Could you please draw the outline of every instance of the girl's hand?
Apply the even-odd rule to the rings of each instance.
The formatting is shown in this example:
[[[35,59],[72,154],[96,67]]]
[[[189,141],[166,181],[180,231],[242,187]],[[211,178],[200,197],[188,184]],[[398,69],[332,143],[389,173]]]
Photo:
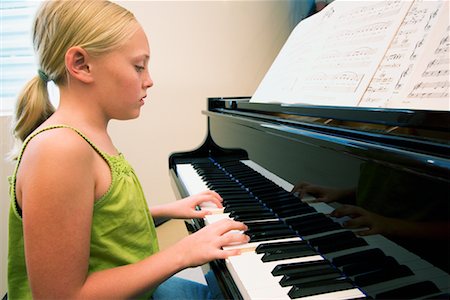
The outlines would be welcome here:
[[[196,207],[205,202],[211,202],[220,208],[223,207],[222,202],[223,201],[219,194],[213,191],[208,190],[195,195],[190,196],[185,198],[168,204],[152,207],[151,212],[154,217],[168,217],[181,219],[198,218],[203,218],[207,215],[212,213],[206,210],[196,210]]]
[[[184,267],[192,267],[201,265],[216,259],[224,259],[231,256],[240,254],[240,250],[224,250],[221,248],[228,245],[245,243],[249,241],[249,237],[241,232],[248,229],[244,223],[226,219],[214,223],[206,226],[194,233],[183,239],[173,246],[176,252],[183,256],[183,263]]]

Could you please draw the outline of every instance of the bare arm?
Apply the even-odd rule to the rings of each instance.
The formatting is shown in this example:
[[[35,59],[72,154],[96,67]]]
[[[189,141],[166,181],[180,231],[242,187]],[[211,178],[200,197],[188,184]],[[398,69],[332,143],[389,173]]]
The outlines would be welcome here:
[[[136,263],[94,273],[88,275],[88,267],[91,225],[95,191],[95,178],[92,166],[96,153],[76,135],[65,134],[58,137],[59,132],[36,137],[30,144],[22,161],[18,177],[18,194],[23,211],[25,251],[29,279],[34,298],[58,298],[62,299],[87,298],[130,298],[156,286],[172,274],[186,267],[202,264],[210,260],[237,254],[239,252],[222,250],[221,246],[235,242],[246,242],[247,236],[240,234],[229,234],[230,229],[245,230],[246,226],[242,223],[227,221],[209,226],[182,240],[170,248]]]

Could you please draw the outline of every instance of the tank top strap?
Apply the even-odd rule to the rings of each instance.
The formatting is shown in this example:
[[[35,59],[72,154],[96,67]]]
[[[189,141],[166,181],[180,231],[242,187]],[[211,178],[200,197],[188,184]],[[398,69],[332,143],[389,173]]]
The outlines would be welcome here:
[[[34,137],[43,132],[54,129],[61,128],[66,128],[70,129],[74,131],[84,139],[108,164],[112,171],[114,166],[108,154],[102,151],[79,130],[70,126],[66,125],[53,125],[41,129],[30,134],[24,141],[18,156],[14,171],[12,175],[7,177],[10,187],[10,194],[12,198],[12,204],[14,208],[14,211],[20,219],[23,213],[17,203],[16,194],[16,186],[17,174],[21,160],[23,156],[25,150],[28,144]]]
[[[70,126],[61,124],[62,125],[54,125],[46,127],[34,132],[26,138],[23,144],[20,152],[17,158],[16,168],[14,172],[14,175],[16,175],[18,168],[26,147],[29,142],[36,136],[41,133],[50,130],[60,128],[66,128],[70,129],[74,131],[84,139],[102,158],[108,162],[109,162],[109,155],[99,149],[90,139],[85,136],[82,132],[75,128]]]

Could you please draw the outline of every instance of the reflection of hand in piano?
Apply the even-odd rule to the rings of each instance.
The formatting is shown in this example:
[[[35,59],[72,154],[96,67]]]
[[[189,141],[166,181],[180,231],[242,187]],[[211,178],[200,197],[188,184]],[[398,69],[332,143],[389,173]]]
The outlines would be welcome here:
[[[333,208],[324,203],[303,203],[287,192],[292,190],[293,186],[251,162],[245,161],[253,170],[247,168],[241,163],[223,162],[214,164],[207,161],[195,164],[195,168],[189,165],[177,165],[177,171],[189,194],[209,188],[218,191],[224,199],[224,213],[205,216],[205,224],[213,224],[224,218],[231,218],[245,222],[248,227],[247,233],[250,237],[250,243],[226,247],[227,250],[241,249],[242,255],[229,257],[226,261],[226,266],[244,299],[285,299],[306,297],[303,299],[348,299],[363,298],[367,295],[372,297],[391,298],[401,297],[416,298],[448,291],[448,275],[388,240],[379,235],[358,237],[335,222],[334,217],[328,218]],[[215,165],[223,174],[215,172],[213,178],[201,178],[204,169],[214,169]],[[293,275],[273,274],[274,268],[290,268],[295,267]],[[314,272],[304,278],[304,268],[310,270],[314,264]],[[271,248],[259,254],[258,245]],[[322,268],[318,274],[314,273],[316,268]],[[264,256],[275,258],[267,261]],[[271,178],[270,182],[261,175]]]
[[[330,215],[333,217],[341,218],[347,216],[351,217],[351,219],[346,221],[342,224],[344,228],[353,229],[362,229],[354,233],[363,236],[377,234],[382,234],[388,236],[392,236],[392,232],[391,232],[394,228],[398,231],[398,223],[402,223],[401,221],[397,221],[393,218],[389,218],[376,214],[357,206],[351,205],[342,205],[333,211]]]
[[[308,195],[314,196],[314,200],[309,200],[307,201],[313,203],[316,202],[323,202],[328,203],[333,202],[350,203],[354,203],[355,195],[355,189],[341,189],[325,187],[319,186],[304,182],[298,182],[294,187],[291,192],[294,193],[298,193],[298,198],[303,199]]]
[[[440,240],[447,239],[450,235],[449,231],[450,225],[449,223],[444,221],[440,222],[423,222],[409,221],[396,218],[390,218],[379,215],[357,206],[349,205],[342,205],[329,214],[333,217],[341,218],[347,216],[352,218],[342,224],[344,228],[351,229],[357,229],[366,228],[355,232],[357,235],[364,236],[378,234],[393,238],[398,237],[407,237],[417,239],[433,239]]]

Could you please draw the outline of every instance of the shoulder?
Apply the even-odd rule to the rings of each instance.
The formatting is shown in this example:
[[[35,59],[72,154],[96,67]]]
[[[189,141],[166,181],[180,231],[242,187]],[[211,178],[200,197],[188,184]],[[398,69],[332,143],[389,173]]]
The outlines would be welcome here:
[[[91,199],[95,188],[94,165],[94,158],[95,152],[88,143],[79,134],[72,130],[67,128],[58,128],[39,133],[30,140],[25,149],[17,171],[16,188],[19,204],[23,201],[25,196],[28,200],[28,205],[33,202],[29,199],[34,199],[43,205],[43,203],[57,203],[61,205],[68,202],[56,200],[66,198],[70,196],[72,200],[71,203],[84,203],[82,199]]]
[[[49,156],[54,158],[63,157],[68,159],[73,158],[87,158],[92,156],[93,150],[92,146],[81,136],[75,131],[69,128],[53,128],[55,129],[46,130],[38,134],[31,139],[25,149],[24,156],[42,157]]]
[[[68,171],[73,172],[85,172],[92,168],[93,157],[95,152],[89,143],[81,137],[78,133],[71,129],[67,128],[57,128],[49,130],[43,131],[32,138],[27,145],[23,154],[19,170],[21,169],[27,172],[46,173],[51,173],[57,176]]]

